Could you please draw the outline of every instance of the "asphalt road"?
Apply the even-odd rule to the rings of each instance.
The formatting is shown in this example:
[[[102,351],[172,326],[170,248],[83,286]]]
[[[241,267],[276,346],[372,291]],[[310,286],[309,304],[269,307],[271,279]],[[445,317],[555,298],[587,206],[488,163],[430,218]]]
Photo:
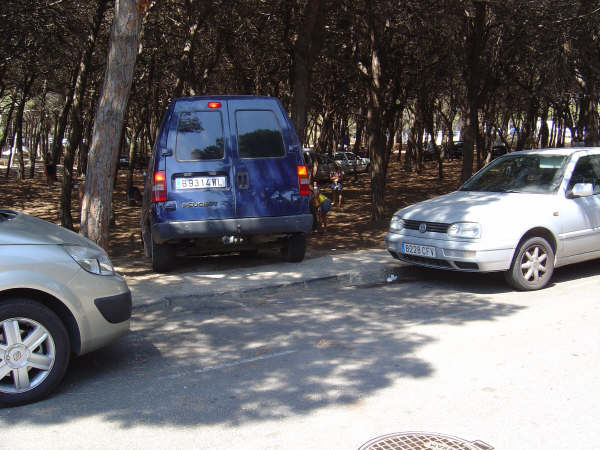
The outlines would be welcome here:
[[[440,433],[471,441],[480,440],[497,449],[600,449],[600,330],[600,261],[558,270],[551,288],[527,294],[510,291],[500,275],[473,275],[405,268],[396,283],[350,287],[325,282],[253,296],[197,298],[177,308],[136,312],[130,335],[105,349],[73,361],[65,381],[53,397],[34,405],[0,410],[3,448],[161,448],[262,449],[356,449],[371,438],[396,432],[417,431]]]

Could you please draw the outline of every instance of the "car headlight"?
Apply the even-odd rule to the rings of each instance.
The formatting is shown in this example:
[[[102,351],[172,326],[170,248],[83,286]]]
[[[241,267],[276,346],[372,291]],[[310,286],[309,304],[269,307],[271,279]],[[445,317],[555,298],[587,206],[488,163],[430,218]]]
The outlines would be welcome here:
[[[63,247],[67,252],[84,270],[97,275],[114,275],[114,269],[112,264],[106,253],[103,251],[88,247],[76,245],[64,245]]]
[[[394,215],[391,220],[390,227],[390,231],[401,231],[404,227],[404,220],[398,216]]]
[[[461,222],[457,223],[454,223],[450,225],[447,231],[448,236],[452,237],[465,238],[479,238],[481,235],[481,227],[479,223],[469,222]]]

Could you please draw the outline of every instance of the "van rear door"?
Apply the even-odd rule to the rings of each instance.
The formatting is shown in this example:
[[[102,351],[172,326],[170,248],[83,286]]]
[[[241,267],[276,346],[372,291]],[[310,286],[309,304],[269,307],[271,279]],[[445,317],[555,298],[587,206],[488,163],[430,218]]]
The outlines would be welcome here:
[[[232,172],[233,159],[231,150],[228,144],[229,126],[227,120],[226,103],[204,99],[179,99],[176,104],[170,127],[168,147],[170,155],[166,159],[167,200],[166,205],[168,219],[178,221],[192,221],[231,218],[235,217],[234,186]]]
[[[276,99],[269,98],[229,99],[229,115],[232,128],[232,138],[235,157],[236,212],[237,218],[288,216],[304,212],[306,201],[299,194],[298,166],[303,164],[300,154],[301,149],[282,107]]]

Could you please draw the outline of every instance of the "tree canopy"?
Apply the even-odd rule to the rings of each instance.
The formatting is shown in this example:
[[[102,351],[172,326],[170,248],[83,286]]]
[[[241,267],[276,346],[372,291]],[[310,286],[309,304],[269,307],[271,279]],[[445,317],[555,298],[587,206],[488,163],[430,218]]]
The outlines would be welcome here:
[[[512,150],[565,145],[568,136],[587,145],[599,145],[600,53],[600,1],[567,0],[189,0],[139,1],[141,22],[134,77],[124,115],[122,150],[141,160],[149,151],[165,108],[173,97],[208,94],[258,94],[278,97],[288,109],[303,143],[323,152],[332,152],[350,140],[356,149],[364,147],[371,157],[372,220],[380,220],[387,215],[383,199],[388,161],[395,150],[402,147],[406,171],[421,169],[424,140],[448,142],[464,140],[463,180],[485,162],[493,143],[502,142]],[[109,36],[118,1],[94,0],[87,2],[72,0],[3,0],[0,9],[0,148],[13,148],[20,177],[26,177],[22,148],[36,149],[27,155],[34,165],[38,154],[48,166],[64,165],[67,178],[61,188],[71,191],[69,169],[86,173],[87,156],[108,61]],[[64,201],[61,223],[70,227],[70,197]],[[439,157],[439,177],[443,177],[443,159]]]

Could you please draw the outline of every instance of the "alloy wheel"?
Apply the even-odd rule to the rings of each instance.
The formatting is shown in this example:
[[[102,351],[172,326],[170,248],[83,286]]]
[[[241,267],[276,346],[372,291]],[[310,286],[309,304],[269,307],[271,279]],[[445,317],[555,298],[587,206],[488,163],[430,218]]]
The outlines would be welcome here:
[[[540,245],[533,245],[524,252],[522,257],[520,266],[523,279],[528,282],[536,282],[546,274],[548,268],[547,264],[549,260],[548,255],[544,248]]]
[[[20,317],[6,319],[0,323],[0,392],[8,394],[16,394],[26,392],[40,385],[50,374],[56,359],[56,350],[53,338],[49,331],[36,320]]]

